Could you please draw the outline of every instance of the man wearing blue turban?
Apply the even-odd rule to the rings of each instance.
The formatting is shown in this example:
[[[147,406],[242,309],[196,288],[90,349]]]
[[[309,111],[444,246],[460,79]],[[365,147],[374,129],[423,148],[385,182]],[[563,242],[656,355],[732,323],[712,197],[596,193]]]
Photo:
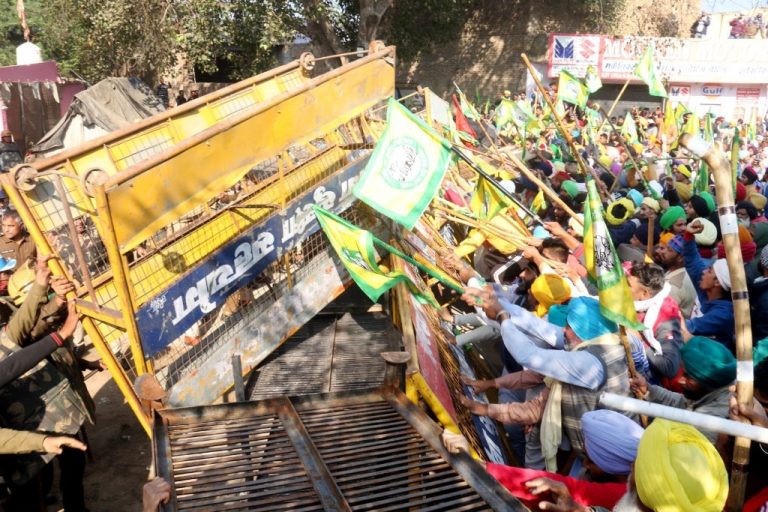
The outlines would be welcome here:
[[[481,301],[474,301],[480,290],[467,290],[465,301],[482,306],[489,318],[500,321],[503,341],[508,351],[522,366],[545,376],[547,387],[536,399],[522,403],[498,404],[486,404],[465,400],[465,405],[475,414],[489,416],[505,423],[532,424],[541,423],[541,442],[547,471],[557,470],[556,457],[564,432],[573,450],[583,452],[584,446],[581,419],[584,414],[596,408],[599,394],[604,391],[629,396],[629,380],[625,353],[617,335],[618,326],[601,315],[598,301],[590,297],[575,297],[569,302],[565,316],[564,335],[567,350],[542,348],[527,337],[516,335],[519,331],[510,320],[511,314],[503,308],[494,296],[484,295]],[[563,318],[562,314],[550,315],[550,322],[555,317]]]

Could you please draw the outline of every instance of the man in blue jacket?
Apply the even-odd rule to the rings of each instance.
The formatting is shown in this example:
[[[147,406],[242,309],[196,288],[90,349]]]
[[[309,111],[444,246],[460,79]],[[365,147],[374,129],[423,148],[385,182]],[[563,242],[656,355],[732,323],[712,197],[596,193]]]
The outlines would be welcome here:
[[[730,297],[731,281],[726,259],[718,259],[710,267],[700,256],[694,236],[702,231],[704,226],[695,219],[686,228],[683,234],[684,243],[683,252],[686,270],[696,290],[700,308],[695,308],[691,319],[686,320],[684,325],[688,333],[688,337],[697,335],[714,338],[732,351],[734,350],[734,334],[735,330],[733,304]]]

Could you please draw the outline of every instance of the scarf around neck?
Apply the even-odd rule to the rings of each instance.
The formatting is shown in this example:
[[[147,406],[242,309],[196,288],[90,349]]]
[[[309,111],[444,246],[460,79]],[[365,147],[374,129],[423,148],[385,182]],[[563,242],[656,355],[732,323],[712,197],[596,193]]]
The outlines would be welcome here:
[[[637,312],[645,312],[643,323],[645,328],[642,334],[649,345],[657,356],[662,354],[662,347],[660,342],[655,338],[654,329],[659,314],[664,301],[669,295],[671,291],[671,285],[666,281],[661,291],[649,299],[634,302]]]

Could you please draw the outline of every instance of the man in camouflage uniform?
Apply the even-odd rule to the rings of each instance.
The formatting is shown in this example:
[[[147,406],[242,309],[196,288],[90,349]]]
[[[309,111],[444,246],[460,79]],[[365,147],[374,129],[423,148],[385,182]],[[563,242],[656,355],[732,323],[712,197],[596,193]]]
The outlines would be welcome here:
[[[94,404],[85,386],[81,371],[70,344],[66,344],[21,377],[0,389],[0,419],[4,427],[21,430],[34,430],[46,433],[76,435],[86,421],[93,423],[95,418]],[[43,510],[43,471],[53,471],[48,464],[54,456],[50,454],[32,454],[12,457],[4,457],[0,467],[11,492],[11,499],[6,505],[6,511],[28,511]],[[40,317],[41,309],[47,302],[48,283],[50,272],[47,266],[47,258],[38,259],[36,279],[23,303],[0,332],[0,357],[6,357],[33,341],[31,334]],[[65,511],[85,511],[82,481],[86,457],[81,451],[65,450],[58,458],[62,469],[61,486]],[[67,287],[59,287],[59,290],[71,290],[71,284]]]

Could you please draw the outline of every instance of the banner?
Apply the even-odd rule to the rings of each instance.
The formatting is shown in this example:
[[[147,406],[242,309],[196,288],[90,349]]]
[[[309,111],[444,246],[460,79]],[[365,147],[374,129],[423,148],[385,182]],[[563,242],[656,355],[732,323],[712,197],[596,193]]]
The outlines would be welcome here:
[[[633,77],[633,72],[647,45],[652,44],[656,49],[655,61],[662,79],[669,79],[677,83],[682,82],[700,83],[717,82],[736,84],[759,84],[768,83],[768,54],[765,50],[765,39],[686,39],[639,37],[634,36],[616,37],[605,35],[551,34],[547,74],[549,78],[557,78],[561,69],[566,69],[577,77],[583,78],[589,65],[595,66],[602,80],[624,81],[630,78],[640,84],[640,79]]]

